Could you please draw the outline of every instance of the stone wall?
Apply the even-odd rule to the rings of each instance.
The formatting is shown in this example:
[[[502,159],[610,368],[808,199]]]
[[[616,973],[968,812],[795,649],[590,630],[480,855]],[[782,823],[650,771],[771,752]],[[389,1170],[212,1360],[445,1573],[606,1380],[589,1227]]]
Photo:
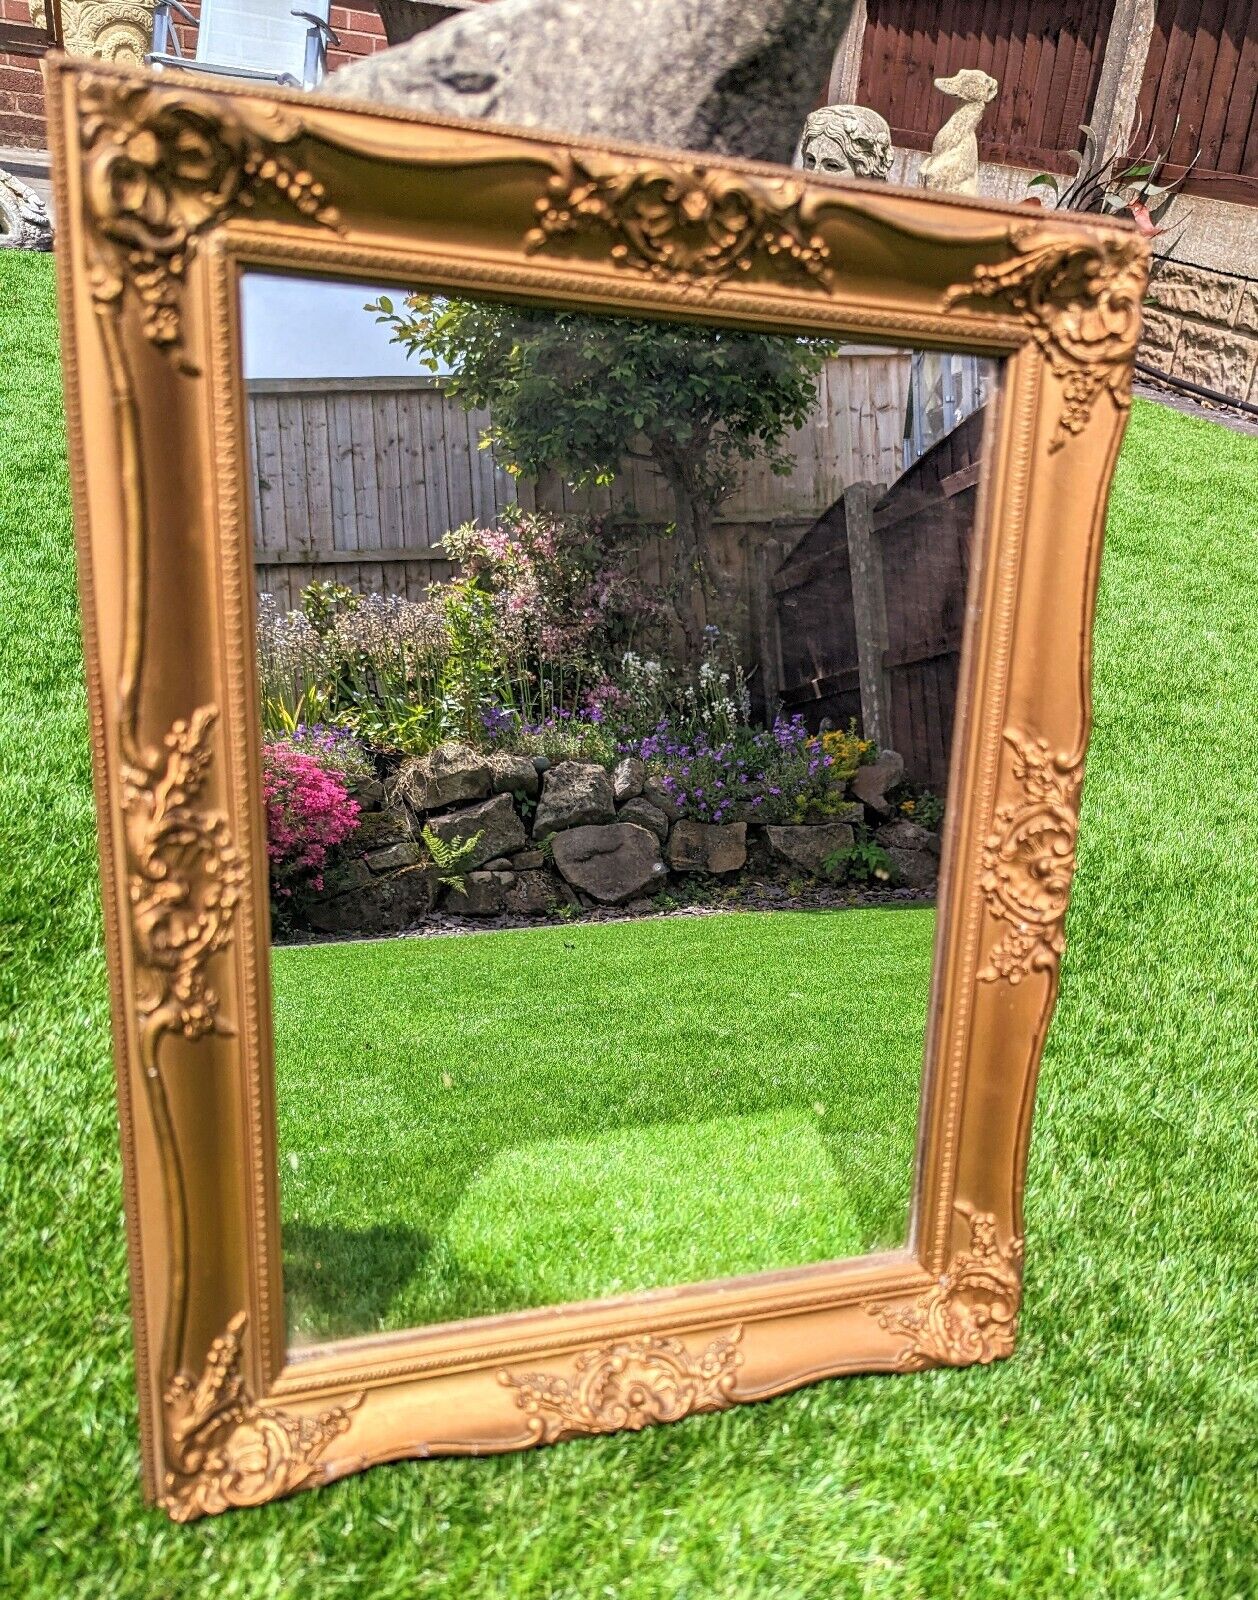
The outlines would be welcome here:
[[[891,751],[857,772],[838,812],[824,820],[796,825],[758,824],[745,816],[716,825],[681,818],[663,782],[632,758],[610,771],[592,763],[479,752],[450,744],[406,766],[389,780],[361,783],[354,792],[362,810],[358,830],[324,870],[321,885],[282,902],[282,919],[296,930],[343,936],[375,936],[424,928],[434,917],[514,922],[624,907],[632,914],[651,914],[696,883],[721,886],[723,904],[751,882],[775,904],[813,884],[841,885],[845,874],[836,861],[867,828],[886,853],[885,892],[920,897],[936,892],[939,835],[895,813],[887,795],[903,777],[903,762]]]
[[[1258,403],[1258,281],[1223,275],[1195,265],[1172,262],[1163,265],[1152,284],[1145,312],[1145,332],[1139,356],[1160,371],[1215,389],[1232,397]]]
[[[18,149],[44,149],[46,142],[43,85],[39,60],[28,55],[0,51],[0,146]],[[0,0],[0,20],[25,25],[31,24],[31,12],[28,0]]]

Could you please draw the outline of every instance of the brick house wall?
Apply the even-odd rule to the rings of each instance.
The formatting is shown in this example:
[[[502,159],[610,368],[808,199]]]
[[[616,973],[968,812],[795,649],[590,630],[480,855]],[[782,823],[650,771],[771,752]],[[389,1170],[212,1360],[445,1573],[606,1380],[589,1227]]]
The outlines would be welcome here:
[[[0,147],[36,150],[46,149],[45,115],[42,78],[38,58],[0,52]],[[328,72],[386,47],[387,42],[380,16],[374,7],[331,6],[330,24],[341,40],[340,48],[328,50]],[[0,20],[29,24],[31,19],[28,0],[0,0]],[[182,23],[179,28],[181,47],[191,56],[195,47],[195,30]],[[194,15],[199,14],[200,0],[183,0]]]
[[[28,149],[45,148],[43,87],[39,61],[33,56],[0,52],[0,145]],[[31,18],[28,0],[0,0],[0,20],[29,26]]]

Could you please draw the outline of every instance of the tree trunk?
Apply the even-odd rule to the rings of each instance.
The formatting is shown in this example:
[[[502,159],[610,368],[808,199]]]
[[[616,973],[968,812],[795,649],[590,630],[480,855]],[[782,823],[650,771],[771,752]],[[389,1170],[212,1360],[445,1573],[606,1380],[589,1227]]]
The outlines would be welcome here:
[[[702,476],[707,440],[697,441],[689,450],[681,451],[671,441],[651,440],[651,447],[672,498],[674,509],[677,572],[679,585],[677,611],[691,664],[697,664],[704,652],[704,626],[713,623],[729,628],[737,598],[736,586],[724,573],[716,557],[715,538],[716,501]]]

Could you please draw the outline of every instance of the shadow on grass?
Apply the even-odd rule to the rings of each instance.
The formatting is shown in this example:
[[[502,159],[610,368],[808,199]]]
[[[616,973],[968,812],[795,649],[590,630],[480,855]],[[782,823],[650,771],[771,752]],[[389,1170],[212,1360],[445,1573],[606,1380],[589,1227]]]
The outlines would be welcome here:
[[[447,1243],[422,1230],[395,1221],[358,1229],[336,1225],[284,1222],[283,1257],[287,1329],[289,1345],[299,1346],[496,1313],[518,1302],[519,1288],[452,1261]]]
[[[385,1223],[358,1230],[334,1225],[315,1225],[292,1222],[283,1227],[284,1276],[289,1337],[292,1343],[346,1337],[374,1331],[389,1321],[389,1313],[422,1261],[432,1252],[431,1237],[404,1224]]]

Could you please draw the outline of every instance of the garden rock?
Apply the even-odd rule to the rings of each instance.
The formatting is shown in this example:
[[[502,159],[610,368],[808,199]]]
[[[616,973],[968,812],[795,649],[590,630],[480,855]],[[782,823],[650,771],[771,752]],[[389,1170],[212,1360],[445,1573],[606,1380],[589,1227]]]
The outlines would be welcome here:
[[[546,914],[553,908],[556,898],[555,886],[549,874],[543,871],[528,871],[517,874],[513,884],[505,889],[505,909],[514,915],[533,916]]]
[[[905,769],[903,759],[896,751],[888,749],[881,751],[875,762],[859,767],[849,783],[850,793],[880,815],[889,815],[891,808],[886,798],[887,793],[903,780]]]
[[[532,798],[538,794],[540,781],[538,771],[531,758],[504,752],[494,752],[486,758],[492,792],[519,794]]]
[[[477,800],[489,794],[491,785],[490,771],[484,756],[463,744],[447,743],[408,763],[402,768],[397,781],[399,793],[416,812],[431,812],[462,801]]]
[[[404,931],[427,916],[433,907],[438,886],[435,871],[425,867],[411,867],[342,894],[313,901],[302,907],[305,920],[314,931],[332,934],[372,935]]]
[[[820,877],[827,876],[826,859],[835,853],[852,849],[855,841],[854,829],[849,823],[839,821],[820,824],[769,826],[766,830],[768,841],[774,853],[809,874]]]
[[[397,843],[410,841],[413,837],[413,829],[409,817],[402,810],[388,810],[381,812],[371,812],[360,815],[358,827],[347,842],[348,846],[358,853],[366,854]]]
[[[518,872],[524,872],[542,869],[545,864],[545,857],[543,852],[538,850],[528,850],[515,854],[511,859],[511,867]]]
[[[934,857],[927,851],[905,849],[891,846],[887,851],[895,881],[907,888],[925,891],[934,891],[937,879],[937,864]]]
[[[458,859],[457,870],[470,873],[499,857],[508,857],[527,846],[527,836],[509,795],[502,794],[466,808],[430,819],[429,825],[433,833],[446,844],[454,845],[479,837],[473,850]]]
[[[662,779],[655,777],[648,777],[643,787],[642,793],[644,798],[664,813],[670,822],[677,822],[682,814]]]
[[[643,797],[631,799],[621,807],[618,813],[618,821],[632,822],[650,829],[662,843],[667,839],[670,825],[670,820],[661,809]]]
[[[472,871],[452,884],[447,902],[447,909],[451,914],[475,917],[499,916],[506,908],[506,892],[515,885],[515,875],[511,873],[480,871]]]
[[[569,884],[602,904],[619,904],[642,895],[646,889],[667,877],[667,870],[661,858],[658,838],[650,831],[633,823],[618,822],[610,824],[582,826],[557,834],[553,845],[555,865]]]
[[[533,822],[533,836],[540,840],[557,831],[613,821],[615,812],[612,785],[607,773],[598,764],[568,761],[552,766],[544,775],[541,799]]]
[[[668,839],[667,854],[670,865],[679,871],[721,874],[740,870],[747,863],[746,824],[740,823],[719,825],[688,821],[677,821]]]
[[[323,886],[319,894],[319,898],[329,898],[373,882],[373,875],[366,862],[359,859],[351,859],[327,868],[323,874]]]
[[[619,762],[612,774],[612,783],[614,798],[617,806],[622,806],[628,801],[641,795],[646,778],[646,766],[639,758],[627,757]]]
[[[512,860],[505,857],[499,857],[485,863],[483,869],[487,871],[510,871],[514,870]]]
[[[401,842],[370,854],[364,859],[373,874],[381,874],[416,865],[422,860],[423,852],[419,846],[412,842]]]
[[[888,849],[895,848],[907,850],[938,852],[938,836],[920,825],[908,819],[902,819],[884,825],[876,831],[875,838],[877,843]]]
[[[703,150],[788,163],[819,88],[818,64],[834,56],[853,0],[617,0],[614,12],[589,0],[498,0],[491,6],[472,6],[439,26],[337,72],[328,79],[324,92],[457,116],[494,120],[518,127],[546,127],[611,139],[629,139],[677,149]]]
[[[385,794],[384,785],[377,779],[360,780],[352,785],[349,791],[351,798],[358,802],[361,812],[374,812],[383,809]]]

